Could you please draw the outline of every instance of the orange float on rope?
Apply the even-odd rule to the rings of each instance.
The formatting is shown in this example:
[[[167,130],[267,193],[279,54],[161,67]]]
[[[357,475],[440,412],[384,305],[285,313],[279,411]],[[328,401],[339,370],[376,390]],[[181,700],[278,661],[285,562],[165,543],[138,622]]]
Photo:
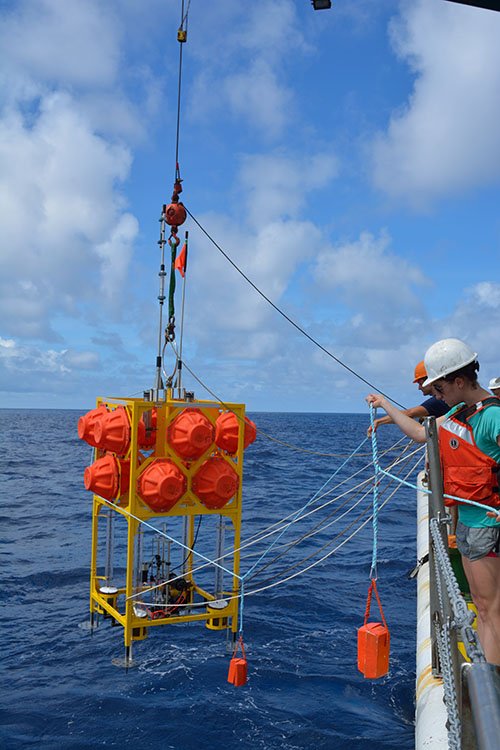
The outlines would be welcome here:
[[[146,448],[153,447],[156,442],[157,418],[157,410],[153,409],[150,413],[151,417],[150,427],[147,429],[145,422],[145,414],[142,415],[138,426],[138,443],[141,448]]]
[[[358,668],[363,674],[365,678],[374,679],[384,676],[388,672],[389,664],[390,634],[386,625],[375,582],[373,578],[369,590],[365,616],[364,625],[358,629],[358,657],[357,664]],[[367,623],[371,604],[371,598],[374,589],[381,613],[383,623]]]
[[[120,494],[124,493],[129,489],[130,469],[130,461],[118,461],[114,455],[106,454],[85,469],[84,476],[84,485],[86,489],[108,500],[113,500]]]
[[[174,463],[167,459],[155,459],[145,470],[138,479],[137,490],[140,496],[154,512],[165,512],[171,509],[186,491],[187,487],[186,477]]]
[[[227,681],[237,686],[241,686],[247,683],[247,664],[242,638],[240,637],[229,666],[228,676]],[[236,654],[240,645],[242,649],[243,657],[236,657]]]
[[[238,489],[239,482],[239,478],[235,470],[221,457],[213,457],[203,463],[193,478],[192,485],[193,491],[205,506],[210,509],[214,509],[221,508],[229,502]]]
[[[114,452],[119,455],[124,455],[128,449],[130,442],[130,421],[126,409],[120,406],[115,409],[97,418],[95,422],[94,435],[99,447]]]
[[[107,413],[107,407],[102,403],[98,408],[91,410],[81,417],[79,418],[78,425],[78,432],[79,438],[86,441],[90,445],[94,447],[100,447],[96,441],[94,431],[97,419],[103,416]]]
[[[200,457],[210,446],[214,440],[214,428],[209,419],[200,410],[187,408],[178,415],[169,426],[167,440],[180,457],[187,459],[195,459]]]
[[[217,418],[216,423],[215,442],[218,447],[230,453],[236,453],[238,447],[239,427],[239,423],[238,419],[234,413],[229,411],[222,414]],[[251,421],[248,417],[245,417],[244,439],[243,448],[246,449],[251,443],[255,441],[257,432],[255,423]]]

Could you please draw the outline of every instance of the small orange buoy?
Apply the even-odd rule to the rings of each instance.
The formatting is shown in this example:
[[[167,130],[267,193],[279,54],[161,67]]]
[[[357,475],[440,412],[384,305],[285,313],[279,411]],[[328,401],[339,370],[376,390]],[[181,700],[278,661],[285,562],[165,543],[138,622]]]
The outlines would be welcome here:
[[[112,411],[97,417],[95,421],[94,433],[95,439],[100,447],[113,452],[119,455],[124,455],[128,449],[130,442],[130,421],[126,409],[120,406]]]
[[[221,508],[226,505],[236,492],[239,484],[239,478],[235,470],[221,457],[213,457],[203,463],[193,478],[192,485],[193,491],[205,506],[210,509],[214,509]]]
[[[167,459],[157,459],[146,468],[139,478],[137,488],[138,494],[154,512],[165,512],[171,509],[185,492],[187,487],[187,480],[179,468],[172,462]]]
[[[229,666],[228,676],[227,681],[237,686],[241,686],[247,683],[247,663],[242,638],[240,637]],[[240,645],[242,649],[243,657],[236,657],[236,654]]]
[[[220,415],[216,421],[215,443],[218,447],[230,453],[236,453],[238,447],[239,427],[239,423],[238,419],[234,413],[228,411]],[[256,425],[247,417],[245,417],[244,441],[243,448],[246,449],[256,438]]]
[[[168,441],[180,457],[187,459],[195,459],[200,457],[210,446],[214,440],[214,428],[210,421],[202,412],[197,409],[188,409],[183,410],[173,421],[168,428]]]
[[[358,629],[358,655],[357,664],[358,668],[363,674],[365,678],[372,679],[376,679],[383,676],[388,673],[389,665],[390,634],[386,625],[375,582],[373,578],[369,590],[365,616],[364,625]],[[367,623],[370,609],[372,593],[374,589],[381,613],[383,623]]]
[[[93,447],[100,447],[95,439],[94,431],[96,423],[96,420],[107,413],[107,407],[102,403],[98,408],[91,410],[81,417],[79,418],[78,425],[78,434],[80,439],[84,440]]]

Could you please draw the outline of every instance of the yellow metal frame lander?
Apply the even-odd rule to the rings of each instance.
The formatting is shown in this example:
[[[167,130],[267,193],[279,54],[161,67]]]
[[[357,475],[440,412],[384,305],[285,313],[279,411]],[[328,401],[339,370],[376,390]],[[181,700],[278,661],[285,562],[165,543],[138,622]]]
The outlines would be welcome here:
[[[129,489],[113,501],[108,501],[94,494],[93,504],[90,609],[92,617],[97,613],[105,613],[123,626],[125,646],[130,647],[133,641],[146,638],[148,628],[162,625],[206,620],[210,629],[230,628],[233,634],[237,633],[242,496],[243,450],[245,410],[244,404],[221,404],[211,401],[187,401],[173,398],[170,389],[164,401],[153,402],[135,398],[97,398],[97,407],[105,403],[110,410],[122,405],[127,409],[131,426],[130,448],[124,458],[130,460],[130,478]],[[224,563],[224,567],[232,572],[232,588],[216,596],[228,599],[227,604],[214,621],[214,610],[152,619],[137,616],[133,606],[140,603],[140,592],[134,589],[134,543],[141,520],[154,524],[155,517],[163,519],[174,516],[189,516],[188,548],[193,548],[195,519],[199,515],[221,516],[230,521],[234,530],[234,551],[224,553],[232,558],[232,567]],[[170,423],[179,413],[188,408],[200,409],[213,425],[220,414],[228,410],[234,412],[240,425],[237,452],[230,455],[216,447],[215,442],[198,460],[187,462],[181,459],[167,442],[167,430]],[[127,562],[126,585],[112,594],[103,593],[100,586],[106,586],[106,577],[98,575],[98,529],[103,510],[109,508],[121,515],[127,523]],[[187,491],[170,511],[162,513],[153,512],[136,492],[138,478],[151,462],[159,458],[167,458],[174,462],[187,478]],[[231,465],[239,477],[238,490],[230,501],[222,508],[213,510],[204,506],[192,490],[192,479],[203,462],[211,456],[220,456]],[[156,444],[152,449],[141,449],[138,444],[138,427],[142,414],[156,408],[157,418]],[[193,575],[193,554],[189,553],[183,577],[192,585],[192,591],[200,595],[209,605],[216,597],[196,585]],[[116,600],[125,595],[124,611],[119,611]],[[96,448],[96,460],[102,454]]]

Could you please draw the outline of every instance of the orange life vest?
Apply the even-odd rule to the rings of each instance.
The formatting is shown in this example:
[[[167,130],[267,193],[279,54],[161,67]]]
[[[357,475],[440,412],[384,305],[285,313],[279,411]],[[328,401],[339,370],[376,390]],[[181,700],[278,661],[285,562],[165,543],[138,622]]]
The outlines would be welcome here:
[[[500,398],[491,396],[469,407],[464,408],[444,420],[439,429],[439,444],[444,490],[445,494],[456,496],[494,507],[500,507],[499,485],[498,478],[499,464],[492,458],[481,451],[476,445],[472,429],[468,422],[471,416],[489,407],[500,407]],[[461,504],[457,501],[445,498],[445,505],[449,506]]]

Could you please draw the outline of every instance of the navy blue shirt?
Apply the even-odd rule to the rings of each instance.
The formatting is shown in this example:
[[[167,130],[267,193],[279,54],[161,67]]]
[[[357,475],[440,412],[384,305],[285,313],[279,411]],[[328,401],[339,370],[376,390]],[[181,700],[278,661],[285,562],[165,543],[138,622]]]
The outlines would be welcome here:
[[[424,401],[421,405],[427,410],[430,416],[439,417],[447,413],[451,409],[444,401],[432,396]]]

